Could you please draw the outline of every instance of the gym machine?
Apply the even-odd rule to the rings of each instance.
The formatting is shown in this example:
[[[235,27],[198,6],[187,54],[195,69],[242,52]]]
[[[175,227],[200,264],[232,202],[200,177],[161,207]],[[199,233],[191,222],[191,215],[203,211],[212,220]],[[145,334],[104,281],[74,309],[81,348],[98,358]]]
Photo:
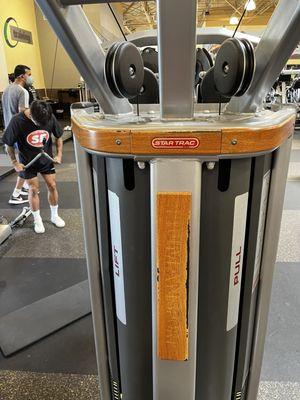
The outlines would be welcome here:
[[[291,107],[292,104],[295,107],[297,112],[295,130],[299,129],[300,123],[300,69],[289,69],[285,69],[283,70],[271,89],[266,98],[266,107],[273,109],[276,109],[276,107]]]
[[[300,39],[300,5],[298,0],[280,0],[271,20],[255,50],[249,41],[239,37],[229,38],[223,33],[196,32],[196,0],[157,0],[158,20],[157,36],[144,34],[134,42],[129,40],[112,45],[106,53],[78,4],[104,1],[36,0],[104,112],[95,114],[89,103],[74,104],[72,108],[72,128],[74,133],[91,296],[101,400],[121,399],[126,400],[256,400],[258,392],[273,274],[278,242],[285,187],[295,120],[295,110],[287,108],[273,112],[262,108],[263,101]],[[195,104],[196,44],[221,43],[214,65],[209,65],[211,87],[221,96],[228,98],[228,104]],[[158,44],[159,104],[141,104],[145,74],[144,58],[137,46],[149,46]]]

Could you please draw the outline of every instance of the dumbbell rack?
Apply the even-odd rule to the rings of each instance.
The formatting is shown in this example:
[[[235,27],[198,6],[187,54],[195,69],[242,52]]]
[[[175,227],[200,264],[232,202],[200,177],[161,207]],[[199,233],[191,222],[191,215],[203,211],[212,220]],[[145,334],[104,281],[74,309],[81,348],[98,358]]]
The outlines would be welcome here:
[[[250,88],[242,97],[230,101],[225,112],[217,113],[218,105],[195,106],[193,92],[196,55],[196,0],[158,0],[158,27],[160,106],[142,106],[138,116],[128,101],[113,96],[105,79],[105,54],[76,0],[45,2],[38,0],[40,6],[102,107],[104,114],[95,114],[89,104],[80,103],[72,106],[72,127],[74,134],[83,218],[101,395],[101,400],[184,400],[255,400],[257,396],[269,307],[273,272],[278,242],[286,179],[296,111],[288,108],[274,112],[262,110],[262,101],[300,38],[300,6],[298,0],[281,0],[256,50],[256,70]]]

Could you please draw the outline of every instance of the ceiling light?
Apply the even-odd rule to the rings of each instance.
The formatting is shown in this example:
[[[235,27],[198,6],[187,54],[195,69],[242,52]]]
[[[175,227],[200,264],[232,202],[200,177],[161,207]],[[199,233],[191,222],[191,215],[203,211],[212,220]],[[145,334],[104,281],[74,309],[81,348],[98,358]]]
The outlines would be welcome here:
[[[233,16],[229,19],[231,20],[229,21],[231,25],[237,25],[239,21],[239,19],[235,16]]]
[[[254,0],[251,0],[247,2],[245,6],[246,10],[248,11],[252,11],[256,9],[256,4]]]

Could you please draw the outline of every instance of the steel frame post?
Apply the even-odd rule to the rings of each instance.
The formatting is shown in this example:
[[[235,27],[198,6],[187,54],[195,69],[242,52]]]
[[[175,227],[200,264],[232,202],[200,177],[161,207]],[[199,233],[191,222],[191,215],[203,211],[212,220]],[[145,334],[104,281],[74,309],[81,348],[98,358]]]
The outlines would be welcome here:
[[[274,165],[271,178],[268,209],[266,223],[261,269],[261,278],[257,304],[252,353],[248,386],[246,400],[257,400],[260,378],[268,320],[268,316],[270,303],[274,270],[279,239],[285,191],[292,141],[291,136],[276,152]]]
[[[159,69],[160,77],[160,97],[161,117],[163,120],[168,119],[192,119],[194,116],[194,91],[195,75],[196,53],[196,20],[197,0],[157,0],[158,24]]]
[[[150,162],[151,180],[151,231],[152,253],[152,305],[153,359],[153,400],[161,400],[165,399],[180,400],[194,400],[196,389],[196,364],[197,342],[197,324],[198,290],[199,251],[200,231],[201,175],[202,165],[200,161],[190,159],[186,160],[178,159],[155,159]],[[190,224],[189,253],[188,282],[189,291],[187,300],[188,306],[189,336],[189,355],[187,361],[170,361],[161,359],[158,354],[158,314],[157,307],[158,303],[157,280],[157,270],[158,266],[157,253],[158,240],[157,233],[157,195],[162,192],[180,192],[189,192],[192,197],[192,203]],[[193,178],[187,180],[187,176]]]
[[[74,143],[79,184],[79,189],[83,221],[85,246],[87,258],[88,273],[88,277],[90,289],[92,311],[95,342],[96,356],[98,368],[100,393],[101,400],[111,400],[110,377],[108,361],[108,354],[106,338],[105,318],[104,311],[102,287],[100,280],[100,264],[96,220],[96,213],[93,194],[93,185],[91,157],[79,144],[74,137]]]

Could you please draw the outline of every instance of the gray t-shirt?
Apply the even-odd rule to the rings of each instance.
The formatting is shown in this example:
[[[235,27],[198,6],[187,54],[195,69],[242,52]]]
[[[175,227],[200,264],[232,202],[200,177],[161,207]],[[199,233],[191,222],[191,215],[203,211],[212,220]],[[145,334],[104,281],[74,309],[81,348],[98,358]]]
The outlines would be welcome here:
[[[10,121],[13,116],[19,113],[20,109],[29,108],[29,94],[26,89],[24,89],[21,85],[13,83],[8,86],[4,91],[2,97],[2,103],[4,122],[5,127],[7,127]]]

